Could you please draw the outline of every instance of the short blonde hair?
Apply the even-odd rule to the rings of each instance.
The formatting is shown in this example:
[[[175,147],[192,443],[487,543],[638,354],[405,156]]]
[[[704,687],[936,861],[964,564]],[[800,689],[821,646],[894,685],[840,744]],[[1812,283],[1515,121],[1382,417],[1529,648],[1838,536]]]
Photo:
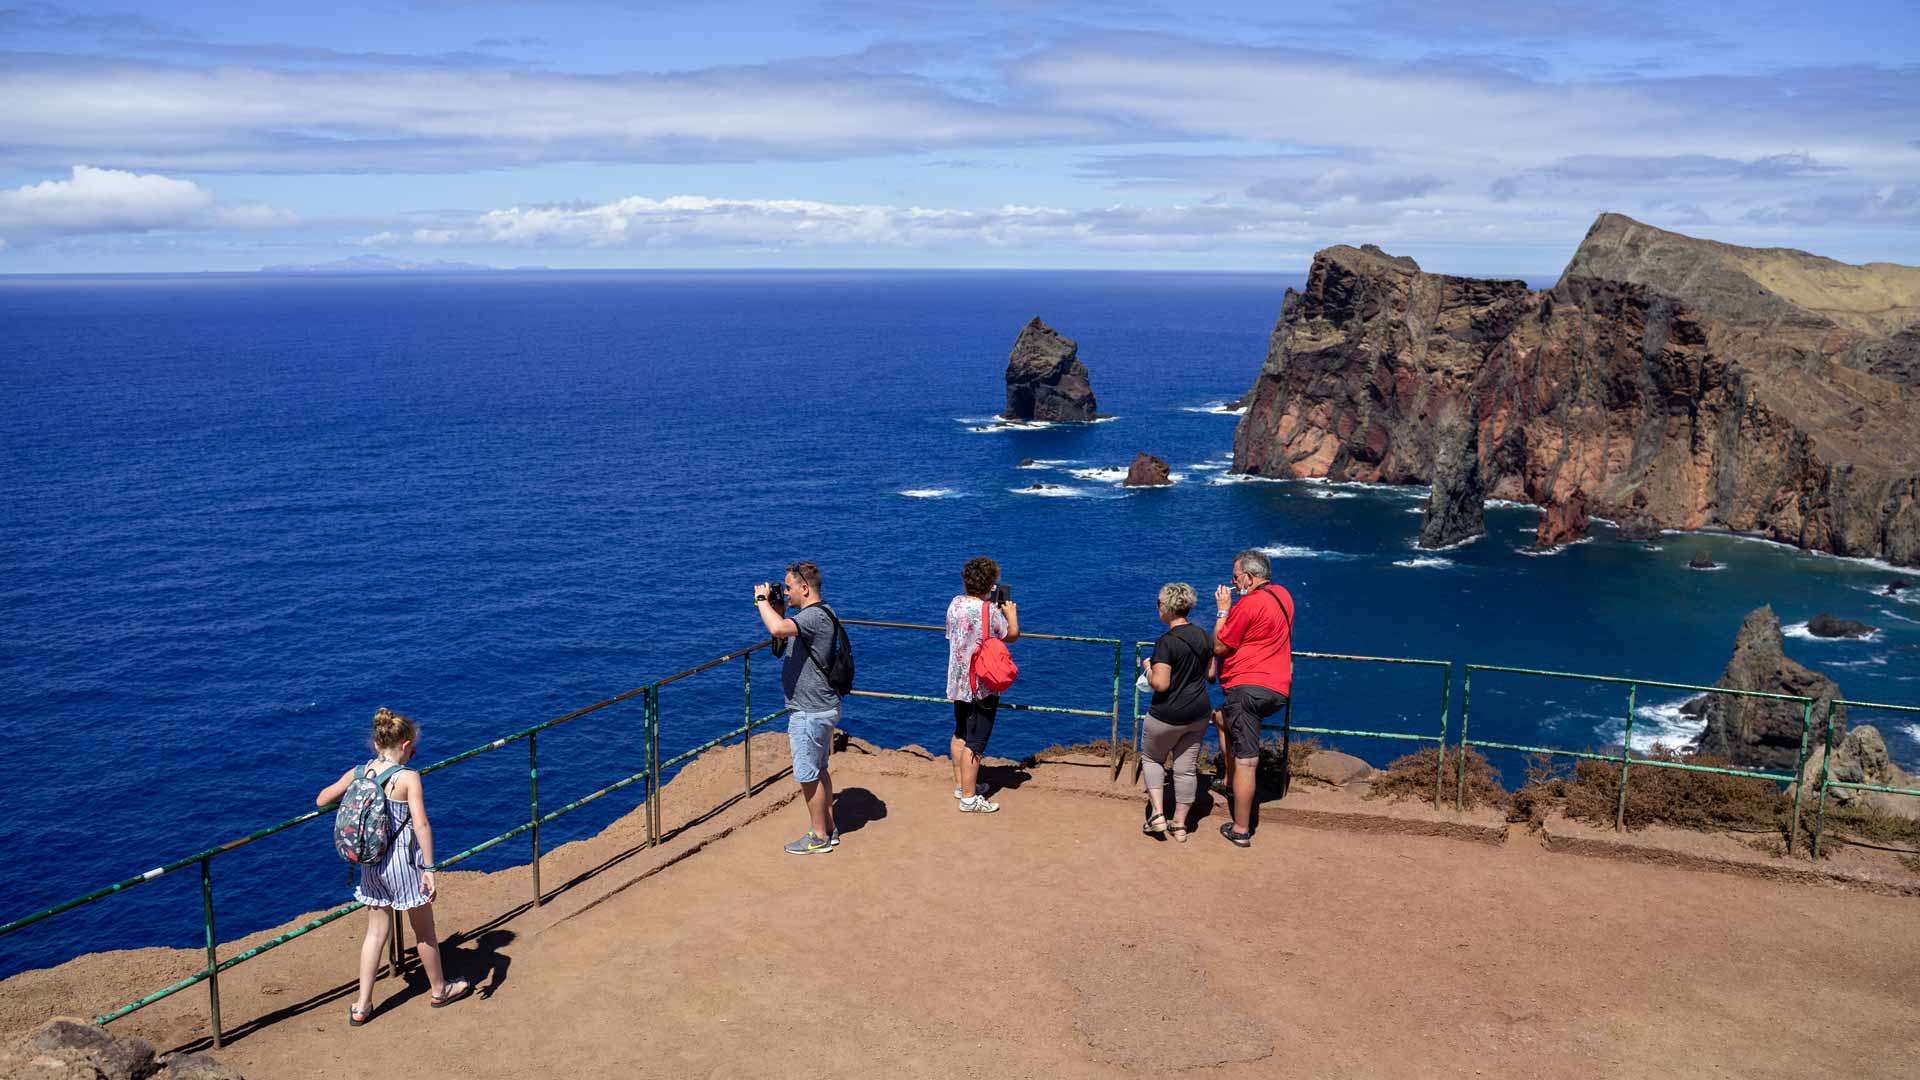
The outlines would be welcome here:
[[[1185,582],[1175,582],[1164,585],[1158,593],[1158,605],[1170,614],[1176,616],[1185,616],[1197,605],[1198,597],[1193,587]]]

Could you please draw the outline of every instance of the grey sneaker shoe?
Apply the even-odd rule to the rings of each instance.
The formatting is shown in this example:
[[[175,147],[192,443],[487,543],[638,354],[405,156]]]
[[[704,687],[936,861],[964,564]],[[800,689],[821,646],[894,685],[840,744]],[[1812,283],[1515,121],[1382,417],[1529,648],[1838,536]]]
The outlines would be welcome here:
[[[989,801],[983,796],[974,796],[960,800],[958,808],[961,812],[972,813],[990,813],[997,812],[1000,808],[998,804]]]
[[[829,847],[837,847],[841,841],[841,836],[840,832],[837,828],[830,832],[828,839],[828,843]]]
[[[828,853],[833,849],[829,840],[818,837],[809,831],[805,836],[784,846],[784,850],[789,854],[802,855],[820,853]]]

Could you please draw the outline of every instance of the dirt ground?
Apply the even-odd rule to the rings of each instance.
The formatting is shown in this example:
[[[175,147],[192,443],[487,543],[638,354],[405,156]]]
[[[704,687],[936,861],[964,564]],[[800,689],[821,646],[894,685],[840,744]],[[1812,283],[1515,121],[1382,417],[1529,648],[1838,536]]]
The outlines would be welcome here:
[[[448,1009],[429,1011],[419,970],[379,983],[375,1021],[349,1030],[345,1017],[362,918],[353,916],[221,977],[228,1045],[216,1055],[258,1080],[394,1073],[417,1077],[1105,1077],[1144,1073],[1221,1077],[1696,1077],[1913,1076],[1920,1072],[1920,947],[1912,930],[1920,899],[1859,888],[1768,880],[1628,860],[1575,857],[1487,817],[1477,838],[1349,827],[1310,816],[1323,794],[1271,808],[1251,850],[1232,848],[1204,821],[1186,845],[1143,838],[1130,787],[1091,763],[995,769],[1001,813],[958,814],[946,762],[901,752],[844,752],[833,759],[844,842],[832,855],[792,857],[779,849],[805,829],[792,782],[775,777],[753,797],[690,820],[743,783],[736,747],[697,760],[662,796],[671,840],[646,850],[638,814],[544,861],[548,904],[532,909],[526,870],[448,876],[438,909],[456,969],[480,979],[481,993]],[[57,1012],[90,1014],[193,970],[193,953],[145,950],[92,956],[0,983],[0,1029],[17,1030]],[[165,1048],[205,1048],[205,996],[197,987],[113,1025]],[[753,753],[760,774],[785,765],[782,737],[760,736]],[[1430,810],[1403,812],[1412,827],[1445,817]]]

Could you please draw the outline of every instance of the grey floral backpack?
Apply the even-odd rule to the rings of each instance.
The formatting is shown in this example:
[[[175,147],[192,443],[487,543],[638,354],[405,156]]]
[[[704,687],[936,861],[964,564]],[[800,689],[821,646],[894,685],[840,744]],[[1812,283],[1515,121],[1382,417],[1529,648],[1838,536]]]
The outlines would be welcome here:
[[[348,862],[360,865],[376,866],[382,862],[394,838],[394,831],[384,784],[403,767],[395,764],[374,776],[370,762],[350,784],[340,801],[333,829],[334,844],[339,855]]]

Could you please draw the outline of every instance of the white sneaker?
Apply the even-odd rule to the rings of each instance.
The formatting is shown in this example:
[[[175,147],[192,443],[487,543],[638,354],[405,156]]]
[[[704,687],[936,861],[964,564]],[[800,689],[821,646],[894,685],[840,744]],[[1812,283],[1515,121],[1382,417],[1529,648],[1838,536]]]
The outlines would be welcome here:
[[[983,796],[974,796],[960,800],[958,808],[961,812],[972,813],[990,813],[997,812],[1000,808],[998,804],[989,801]]]
[[[975,794],[982,796],[987,795],[989,788],[988,784],[982,782],[975,785]],[[963,800],[967,797],[961,789],[956,788],[952,790],[954,798]]]

